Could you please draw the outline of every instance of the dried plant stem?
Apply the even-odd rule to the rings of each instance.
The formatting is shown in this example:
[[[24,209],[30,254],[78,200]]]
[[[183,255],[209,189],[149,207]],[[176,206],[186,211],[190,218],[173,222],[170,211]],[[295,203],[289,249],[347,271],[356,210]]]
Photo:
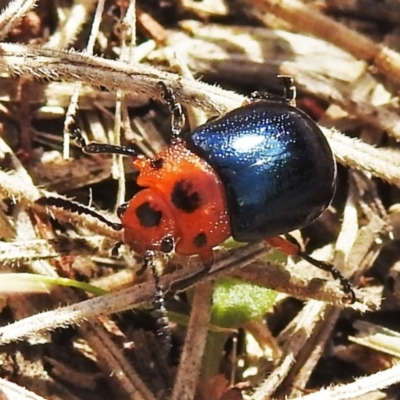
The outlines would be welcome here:
[[[110,237],[114,240],[121,241],[121,232],[116,231],[96,219],[85,214],[79,214],[75,212],[67,211],[57,207],[44,207],[36,203],[39,198],[46,195],[46,192],[41,192],[33,183],[32,179],[9,147],[1,137],[0,140],[0,151],[10,156],[16,172],[8,173],[0,170],[0,198],[9,198],[25,206],[28,206],[40,212],[51,210],[55,217],[61,221],[66,222],[74,222],[85,226],[103,236]]]
[[[94,0],[75,0],[74,3],[62,12],[58,13],[62,15],[58,17],[60,20],[58,29],[54,33],[49,39],[45,45],[48,48],[68,49],[71,46],[82,29],[83,25],[91,16],[92,11],[98,1]]]
[[[84,338],[86,339],[97,356],[100,368],[108,374],[113,376],[112,380],[119,393],[123,393],[123,397],[128,397],[137,400],[154,400],[153,396],[126,361],[122,353],[101,325],[88,321],[82,321],[80,328]],[[21,207],[16,218],[16,239],[21,238],[32,239],[32,242],[45,242],[42,240],[37,240],[37,232],[34,227],[29,214]],[[32,187],[32,192],[35,192],[33,184],[29,176],[19,161],[4,142],[0,139],[0,149],[10,155],[16,170],[16,175],[19,177],[18,182],[28,187]],[[18,317],[22,318],[27,315],[31,315],[37,312],[36,304],[28,298],[21,298],[17,303],[10,302],[10,307],[13,306],[14,314]],[[30,267],[34,272],[48,276],[56,277],[57,273],[49,263],[43,260],[34,260],[30,262]],[[63,288],[59,288],[52,293],[52,298],[56,304],[60,301],[71,303],[77,302],[78,298],[73,291]],[[35,327],[37,315],[30,317],[32,323]],[[33,196],[38,196],[38,193],[33,193]]]
[[[319,300],[342,307],[343,307],[343,295],[340,285],[336,282],[329,280],[319,279],[310,274],[309,266],[305,266],[303,262],[301,267],[297,265],[285,269],[271,264],[258,261],[245,268],[239,270],[235,270],[231,275],[244,281],[267,287],[287,294],[293,297],[306,300],[311,298]],[[369,310],[376,310],[379,306],[381,300],[378,295],[374,295],[367,291],[356,290],[355,290],[358,301],[351,307],[362,312]]]
[[[0,40],[3,40],[9,33],[13,27],[17,26],[26,13],[36,6],[37,0],[14,0],[8,4],[6,8],[1,12],[0,17]]]
[[[313,332],[308,337],[302,348],[296,356],[296,363],[288,373],[281,385],[278,392],[276,393],[277,397],[294,397],[299,395],[305,387],[316,364],[324,351],[325,345],[340,315],[341,310],[324,303],[320,303],[320,318],[314,326]],[[335,267],[342,271],[346,277],[350,278],[355,271],[349,271],[345,269],[345,262],[354,247],[358,229],[358,216],[355,207],[352,190],[350,190],[343,215],[343,220],[340,233],[337,240],[337,244],[335,248]],[[291,349],[291,334],[285,339],[290,345],[285,347]]]
[[[337,386],[322,390],[312,394],[296,398],[299,400],[343,400],[354,399],[360,396],[365,396],[372,392],[384,389],[400,382],[400,363],[390,368],[371,375],[359,378],[355,382],[345,385]]]
[[[82,85],[82,81],[78,81],[75,85],[74,91],[69,105],[67,110],[66,117],[64,122],[63,149],[63,153],[64,159],[69,159],[69,154],[70,141],[69,128],[70,124],[74,121],[74,117],[76,113],[78,101]],[[85,52],[88,54],[93,54],[93,50],[96,38],[98,33],[101,20],[104,9],[105,0],[99,0],[97,4],[96,10],[93,22],[91,26],[91,30],[89,40]]]
[[[27,184],[27,182],[20,179],[20,175],[16,176],[16,173],[7,173],[0,170],[0,179],[1,183],[0,188],[0,197],[13,199],[15,201],[33,208],[40,212],[50,212],[54,217],[63,222],[74,223],[87,228],[98,234],[112,239],[116,241],[120,241],[122,237],[120,232],[114,230],[92,217],[84,214],[80,214],[64,210],[60,208],[52,206],[44,207],[36,203],[37,200],[45,194],[40,192],[33,184],[34,183]]]
[[[30,317],[0,328],[0,343],[7,343],[26,338],[39,332],[55,329],[57,327],[64,327],[76,324],[83,320],[93,319],[100,315],[107,315],[120,312],[134,307],[138,307],[145,302],[147,304],[152,302],[154,298],[154,281],[149,281],[106,295],[88,300],[69,306]],[[233,251],[215,263],[214,273],[209,275],[206,280],[212,279],[216,276],[226,274],[226,271],[232,268],[241,268],[257,259],[262,255],[265,248],[265,244],[252,244]],[[162,287],[169,288],[172,282],[183,279],[189,275],[193,275],[193,270],[188,271],[184,269],[162,277],[160,283]]]
[[[341,229],[335,244],[335,255],[334,262],[336,267],[345,274],[346,277],[350,278],[356,271],[350,271],[350,275],[345,273],[346,262],[356,241],[359,228],[358,219],[357,204],[355,203],[353,185],[350,185],[350,190],[343,213]]]
[[[400,188],[400,158],[398,152],[375,148],[359,140],[350,138],[334,130],[329,130],[325,128],[323,132],[328,139],[336,158],[338,162],[348,167],[356,169],[368,174],[369,173],[386,181]]]
[[[154,285],[150,282],[145,284],[135,286],[134,297],[128,297],[133,295],[132,288],[120,291],[111,295],[107,295],[89,300],[84,301],[74,305],[47,312],[29,317],[7,326],[0,329],[0,342],[7,343],[28,338],[33,334],[46,331],[55,327],[65,327],[76,324],[80,321],[89,319],[93,319],[97,316],[102,314],[105,315],[125,310],[131,308],[131,306],[145,301],[150,302],[152,290],[154,291]]]
[[[106,315],[119,312],[139,306],[144,303],[152,303],[154,296],[154,282],[150,281],[145,283],[136,285],[101,297],[84,301],[80,303],[30,317],[4,327],[0,328],[0,343],[7,343],[23,339],[40,332],[78,324],[81,320],[93,319],[100,315]],[[262,243],[257,243],[244,246],[238,249],[233,250],[216,262],[214,268],[204,280],[211,280],[244,267],[253,262],[263,255],[266,246]],[[275,288],[280,281],[285,283],[281,291],[290,291],[290,284],[287,280],[289,272],[280,272],[285,277],[282,281],[282,276],[275,279],[279,267],[263,263],[257,278],[267,275],[271,280],[260,279],[259,284],[264,284],[268,287]],[[187,268],[162,277],[160,283],[162,287],[169,288],[172,282],[183,280],[194,273],[193,269]],[[337,299],[334,304],[343,306],[340,290],[332,283],[332,289],[327,293],[325,287],[321,283],[317,285],[317,293],[324,293],[323,298],[332,298],[332,293],[336,293]],[[356,303],[352,308],[365,311],[369,308],[364,304]],[[369,294],[369,303],[373,309],[379,302]],[[358,298],[363,299],[361,293],[356,291]]]
[[[263,400],[270,399],[272,394],[282,381],[294,364],[296,356],[301,350],[306,343],[308,339],[312,334],[316,326],[323,316],[321,313],[321,307],[322,303],[313,300],[308,302],[301,312],[290,325],[290,340],[288,340],[286,344],[287,350],[279,365],[272,373],[260,386],[256,391],[251,398],[251,400]]]
[[[0,391],[2,399],[25,400],[46,400],[46,399],[8,380],[0,378]]]
[[[130,0],[126,13],[123,20],[123,25],[121,51],[119,59],[122,62],[132,63],[134,58],[134,47],[136,43],[136,0]],[[123,161],[121,155],[113,154],[113,161],[112,174],[113,178],[118,180],[118,189],[116,199],[116,208],[125,201],[125,186],[126,188],[125,174]],[[120,89],[116,93],[116,103],[114,117],[114,128],[110,139],[110,143],[119,146],[121,145],[122,116],[124,105],[124,94]]]
[[[208,327],[210,317],[211,301],[213,290],[213,285],[210,281],[196,286],[190,318],[183,350],[172,395],[170,400],[189,400],[194,399],[196,391],[196,387],[199,377],[202,360],[207,337]]]
[[[347,51],[359,59],[364,60],[374,65],[379,72],[386,74],[389,78],[398,82],[400,81],[400,55],[396,52],[382,45],[377,44],[365,36],[349,28],[327,16],[320,13],[315,9],[302,3],[297,0],[247,0],[247,2],[260,9],[266,12],[275,14],[278,17],[289,23],[296,31],[309,33],[313,35],[324,39]]]
[[[275,393],[278,397],[282,394],[287,397],[294,398],[300,394],[304,393],[305,387],[317,363],[323,354],[326,343],[331,337],[334,328],[341,313],[341,310],[326,304],[320,304],[320,317],[312,333],[296,357],[296,362],[289,372],[278,391]],[[289,338],[289,343],[292,341]]]
[[[124,356],[123,352],[112,340],[109,334],[100,323],[93,322],[84,324],[79,328],[91,347],[95,350],[97,359],[99,360],[102,370],[108,375],[113,382],[116,392],[122,394],[123,398],[128,398],[134,400],[155,400],[154,396],[144,383]]]
[[[400,119],[396,107],[388,108],[387,102],[395,101],[394,97],[382,103],[373,102],[371,98],[361,96],[360,93],[364,94],[363,89],[366,85],[364,80],[354,82],[343,86],[337,85],[333,86],[331,80],[316,77],[315,74],[308,73],[296,63],[292,62],[284,62],[280,68],[281,73],[295,77],[296,85],[298,89],[306,91],[319,98],[326,100],[329,104],[333,104],[337,105],[350,114],[366,124],[370,124],[387,132],[387,134],[398,140],[400,139]],[[374,82],[376,87],[379,82]]]
[[[184,79],[177,75],[165,72],[148,65],[135,64],[131,66],[119,61],[111,60],[79,53],[53,50],[36,47],[2,43],[0,47],[1,54],[0,61],[0,70],[16,75],[31,74],[38,79],[62,80],[75,82],[79,80],[96,87],[101,85],[114,92],[120,89],[127,93],[141,93],[149,97],[161,98],[157,85],[160,80],[164,82],[175,91],[181,102],[191,104],[212,112],[222,113],[238,106],[243,102],[243,96],[194,80]]]
[[[151,97],[160,97],[156,83],[161,80],[175,90],[181,102],[197,106],[207,111],[222,112],[237,107],[245,98],[231,92],[190,79],[188,79],[164,72],[151,67],[138,64],[132,66],[119,62],[81,54],[63,52],[10,44],[0,44],[2,55],[0,59],[0,69],[15,74],[30,73],[40,79],[53,79],[74,80],[79,79],[96,86],[103,85],[114,91],[123,87],[125,92],[140,92]],[[345,165],[365,172],[369,172],[395,185],[400,187],[400,162],[396,163],[392,153],[384,150],[375,148],[359,141],[346,137],[333,130],[323,130],[328,137],[339,162]]]

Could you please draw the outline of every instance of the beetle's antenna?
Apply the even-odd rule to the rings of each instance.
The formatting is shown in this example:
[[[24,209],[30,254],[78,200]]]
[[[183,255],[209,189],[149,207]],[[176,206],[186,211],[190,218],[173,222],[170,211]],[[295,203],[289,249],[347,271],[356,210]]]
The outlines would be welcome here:
[[[72,122],[69,126],[71,136],[74,140],[76,145],[86,154],[117,154],[127,156],[136,157],[141,154],[129,146],[120,146],[103,143],[93,142],[87,143],[82,134],[81,130],[75,122]]]
[[[79,214],[84,215],[89,215],[95,218],[104,223],[108,226],[117,231],[123,229],[122,224],[116,223],[108,220],[102,215],[94,210],[79,203],[66,199],[59,197],[55,197],[52,196],[48,197],[42,197],[37,200],[36,203],[42,206],[52,206],[56,207]]]
[[[164,82],[161,81],[157,83],[161,90],[161,95],[166,102],[172,115],[171,126],[171,140],[172,142],[176,141],[180,138],[181,132],[184,126],[185,122],[185,118],[181,104],[177,101],[174,93],[172,89],[166,86]]]
[[[144,258],[144,263],[143,270],[150,268],[154,278],[155,286],[155,295],[154,304],[157,315],[158,335],[161,341],[163,347],[165,351],[169,352],[171,348],[171,333],[169,325],[169,320],[165,306],[164,292],[160,282],[160,277],[156,267],[154,259],[155,257],[154,251],[148,249]]]

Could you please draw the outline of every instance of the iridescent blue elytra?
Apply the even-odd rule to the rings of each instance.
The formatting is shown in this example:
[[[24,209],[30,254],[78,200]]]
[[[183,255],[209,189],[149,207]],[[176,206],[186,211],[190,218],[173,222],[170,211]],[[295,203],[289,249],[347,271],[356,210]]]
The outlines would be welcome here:
[[[303,227],[319,217],[331,202],[335,189],[336,166],[332,152],[322,132],[311,118],[299,109],[281,101],[261,100],[232,111],[195,129],[186,135],[187,147],[209,163],[217,173],[222,181],[226,191],[233,239],[238,241],[251,242],[275,236]]]

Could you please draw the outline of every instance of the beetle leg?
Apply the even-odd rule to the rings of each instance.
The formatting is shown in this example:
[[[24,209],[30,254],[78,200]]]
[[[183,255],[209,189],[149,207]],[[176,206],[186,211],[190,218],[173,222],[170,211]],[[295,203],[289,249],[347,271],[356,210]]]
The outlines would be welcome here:
[[[161,95],[166,102],[172,115],[171,126],[171,138],[172,142],[176,141],[180,139],[181,132],[184,126],[185,122],[185,118],[181,104],[177,101],[174,93],[172,89],[166,86],[164,82],[161,81],[157,83],[161,90]]]
[[[169,325],[169,319],[167,315],[167,311],[165,307],[165,303],[164,292],[162,287],[160,283],[160,277],[156,268],[154,259],[155,255],[154,251],[148,249],[144,258],[144,264],[142,269],[150,268],[154,279],[155,287],[156,291],[155,292],[154,304],[157,314],[158,335],[161,341],[163,347],[168,353],[171,347],[171,333]]]
[[[76,123],[72,123],[69,128],[71,137],[73,138],[77,146],[81,148],[84,153],[89,154],[118,154],[126,156],[136,157],[141,154],[137,152],[137,151],[130,147],[126,146],[120,146],[103,143],[93,142],[87,143],[82,134],[80,129]]]
[[[261,93],[257,91],[251,93],[249,98],[244,101],[243,105],[246,105],[262,100],[280,101],[284,103],[288,103],[293,106],[297,106],[295,101],[296,97],[296,88],[293,81],[293,78],[287,75],[276,75],[279,81],[283,87],[284,92],[283,95],[278,95],[266,92],[265,93]]]
[[[281,96],[266,92],[262,93],[257,91],[255,91],[250,94],[249,98],[244,101],[242,105],[244,106],[250,104],[251,104],[260,100],[267,100],[276,101],[283,100],[283,97]]]
[[[264,240],[273,247],[274,247],[286,254],[293,256],[299,256],[312,265],[318,268],[330,273],[335,280],[339,280],[345,294],[350,296],[350,302],[354,303],[357,299],[351,284],[348,279],[343,276],[340,271],[331,264],[323,261],[317,260],[311,257],[306,253],[302,251],[300,246],[296,239],[289,235],[288,236],[296,243],[293,243],[284,238],[279,236]]]
[[[277,77],[280,82],[283,86],[284,90],[284,98],[285,102],[286,102],[293,106],[297,106],[295,101],[296,97],[296,88],[292,77],[287,75],[277,75]]]

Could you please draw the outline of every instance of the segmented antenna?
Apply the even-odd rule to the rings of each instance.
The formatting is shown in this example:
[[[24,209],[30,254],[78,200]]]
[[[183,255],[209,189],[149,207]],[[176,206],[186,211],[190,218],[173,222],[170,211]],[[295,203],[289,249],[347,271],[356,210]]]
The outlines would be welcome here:
[[[52,206],[56,207],[82,215],[88,215],[93,217],[97,219],[113,229],[117,231],[123,229],[122,224],[113,222],[108,220],[102,215],[94,210],[79,203],[66,199],[59,197],[51,197],[43,197],[37,200],[36,203],[42,206]]]

